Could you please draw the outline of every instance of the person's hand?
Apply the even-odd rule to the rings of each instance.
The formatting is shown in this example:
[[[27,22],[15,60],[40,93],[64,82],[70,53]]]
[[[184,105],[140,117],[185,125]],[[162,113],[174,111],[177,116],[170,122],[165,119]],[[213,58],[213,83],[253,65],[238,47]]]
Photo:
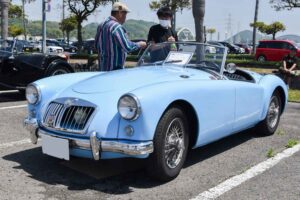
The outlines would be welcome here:
[[[147,47],[147,43],[143,41],[140,41],[136,43],[140,46],[141,49],[145,49]]]
[[[169,42],[175,42],[175,38],[172,36],[171,35],[168,39]]]

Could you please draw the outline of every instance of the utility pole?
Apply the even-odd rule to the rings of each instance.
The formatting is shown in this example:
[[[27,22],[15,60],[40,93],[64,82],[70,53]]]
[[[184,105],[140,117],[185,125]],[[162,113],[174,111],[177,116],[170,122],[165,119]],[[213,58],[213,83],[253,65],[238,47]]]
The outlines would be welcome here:
[[[63,17],[62,22],[65,18],[65,0],[61,0],[63,1],[62,4],[63,2],[62,7],[62,19]],[[63,39],[65,39],[65,31],[63,31]]]
[[[42,52],[45,53],[46,53],[46,3],[48,2],[47,0],[43,0],[42,3]]]
[[[229,39],[226,37],[230,37],[229,43],[230,41],[232,44],[232,20],[231,15],[229,12],[228,18],[226,20],[226,28],[225,39]]]

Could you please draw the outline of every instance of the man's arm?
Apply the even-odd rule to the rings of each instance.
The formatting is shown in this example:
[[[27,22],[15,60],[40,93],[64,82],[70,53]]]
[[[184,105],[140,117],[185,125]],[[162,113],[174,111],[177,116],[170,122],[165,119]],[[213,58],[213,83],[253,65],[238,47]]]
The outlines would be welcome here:
[[[117,44],[127,53],[138,49],[142,47],[137,43],[135,43],[129,40],[125,34],[125,33],[121,26],[119,26],[115,28],[115,29],[112,33],[114,39],[118,41]]]

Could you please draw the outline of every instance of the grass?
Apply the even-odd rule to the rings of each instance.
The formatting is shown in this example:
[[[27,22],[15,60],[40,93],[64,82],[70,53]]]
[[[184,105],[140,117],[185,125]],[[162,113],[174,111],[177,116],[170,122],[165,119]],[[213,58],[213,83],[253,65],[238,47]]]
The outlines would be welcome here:
[[[299,143],[299,141],[294,139],[289,139],[287,144],[286,147],[287,148],[291,148]]]
[[[276,134],[281,136],[285,134],[285,131],[281,129],[278,129],[276,132]]]
[[[267,157],[270,158],[275,156],[275,152],[274,152],[273,148],[270,148],[267,153]]]
[[[300,90],[290,89],[288,95],[288,100],[294,102],[300,102]]]

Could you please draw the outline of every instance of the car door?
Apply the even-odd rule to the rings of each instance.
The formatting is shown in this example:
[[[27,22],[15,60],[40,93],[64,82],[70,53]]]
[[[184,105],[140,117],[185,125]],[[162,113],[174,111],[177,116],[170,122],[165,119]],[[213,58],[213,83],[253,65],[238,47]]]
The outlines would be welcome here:
[[[235,132],[243,130],[256,124],[260,118],[261,113],[263,105],[263,88],[256,84],[256,83],[240,81],[232,81],[236,91],[235,100],[235,121],[233,127],[233,132]]]
[[[11,84],[24,87],[28,84],[43,77],[44,75],[43,63],[45,56],[42,54],[18,54],[14,56],[14,64],[13,73],[10,75],[14,77],[13,78],[11,82]]]

